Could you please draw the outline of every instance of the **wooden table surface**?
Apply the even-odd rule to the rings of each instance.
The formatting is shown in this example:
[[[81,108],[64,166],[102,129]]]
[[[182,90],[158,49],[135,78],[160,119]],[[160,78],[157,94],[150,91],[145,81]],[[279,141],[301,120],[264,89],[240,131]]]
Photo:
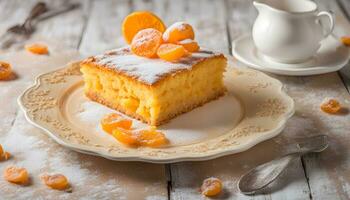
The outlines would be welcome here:
[[[198,190],[203,179],[212,176],[220,178],[224,182],[225,192],[216,199],[350,199],[350,114],[328,115],[320,111],[319,105],[325,97],[334,97],[342,102],[345,108],[350,108],[350,64],[338,72],[321,75],[302,77],[293,77],[270,75],[284,82],[286,91],[296,102],[296,113],[288,122],[286,128],[279,136],[257,145],[245,152],[203,162],[185,162],[165,165],[134,162],[116,162],[92,156],[85,155],[68,150],[58,145],[41,131],[27,122],[17,104],[16,99],[22,90],[31,85],[35,76],[58,66],[39,65],[33,67],[15,66],[20,75],[16,80],[0,83],[0,143],[15,155],[12,160],[0,163],[1,172],[7,164],[17,164],[27,167],[32,177],[31,185],[24,187],[9,184],[0,177],[0,199],[166,199],[204,199]],[[257,13],[250,0],[103,0],[75,0],[81,4],[81,8],[57,17],[41,22],[34,36],[43,36],[55,39],[68,47],[76,49],[87,56],[109,49],[125,45],[120,29],[123,18],[129,13],[135,10],[149,10],[155,12],[168,24],[178,21],[187,21],[195,27],[197,40],[203,45],[230,54],[231,41],[240,35],[250,31]],[[283,144],[299,137],[314,135],[320,133],[330,135],[330,147],[322,153],[304,156],[292,164],[273,185],[258,195],[246,196],[239,193],[237,189],[237,180],[243,173],[257,165],[283,154]],[[5,31],[9,26],[23,21],[36,0],[0,0],[0,32]],[[350,35],[350,0],[316,0],[321,10],[334,10],[336,22],[335,36]],[[73,184],[73,193],[68,193],[50,190],[43,186],[37,176],[45,171],[64,172]],[[51,6],[58,6],[62,1],[46,1]],[[237,61],[237,67],[245,66]],[[67,61],[63,59],[62,64]]]

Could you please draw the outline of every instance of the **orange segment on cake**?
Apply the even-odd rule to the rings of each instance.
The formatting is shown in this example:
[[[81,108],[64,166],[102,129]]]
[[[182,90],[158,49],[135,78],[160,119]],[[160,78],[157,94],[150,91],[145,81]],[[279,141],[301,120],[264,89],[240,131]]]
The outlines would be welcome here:
[[[104,54],[95,56],[88,58],[81,63],[81,71],[83,75],[85,83],[85,93],[87,97],[91,99],[123,113],[131,117],[138,119],[151,125],[160,125],[175,117],[180,114],[187,112],[212,100],[217,98],[225,93],[225,88],[223,82],[223,75],[226,65],[226,58],[221,54],[201,49],[197,52],[192,53],[190,56],[180,58],[177,62],[170,62],[156,58],[151,59],[135,55],[131,52],[129,47],[108,51]]]

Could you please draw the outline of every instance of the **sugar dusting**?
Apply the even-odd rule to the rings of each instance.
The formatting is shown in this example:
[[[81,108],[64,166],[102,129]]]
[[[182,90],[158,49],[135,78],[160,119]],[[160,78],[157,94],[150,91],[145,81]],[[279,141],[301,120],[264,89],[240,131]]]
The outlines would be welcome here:
[[[125,47],[123,48],[117,49],[107,52],[104,54],[93,57],[94,61],[97,65],[104,66],[111,69],[122,72],[126,74],[131,77],[138,79],[140,81],[150,85],[154,84],[166,75],[176,72],[184,70],[191,70],[194,65],[204,59],[220,55],[211,51],[205,50],[201,50],[195,53],[192,53],[191,56],[185,57],[176,62],[169,62],[159,59],[151,59],[134,55],[130,52],[129,48]]]
[[[230,130],[237,124],[241,117],[242,111],[238,100],[233,96],[228,95],[208,103],[201,107],[197,108],[190,112],[181,115],[172,120],[168,123],[158,127],[158,130],[162,131],[169,140],[171,145],[186,145],[195,143],[227,133]],[[66,102],[66,109],[73,123],[82,130],[92,130],[86,133],[89,137],[94,138],[103,144],[110,143],[117,143],[114,138],[104,132],[101,128],[99,123],[101,118],[105,115],[116,111],[108,108],[100,104],[88,100],[83,94],[82,87],[73,92]],[[129,119],[133,120],[133,128],[138,129],[146,128],[149,126],[139,121],[129,118]],[[125,114],[124,117],[128,118]]]

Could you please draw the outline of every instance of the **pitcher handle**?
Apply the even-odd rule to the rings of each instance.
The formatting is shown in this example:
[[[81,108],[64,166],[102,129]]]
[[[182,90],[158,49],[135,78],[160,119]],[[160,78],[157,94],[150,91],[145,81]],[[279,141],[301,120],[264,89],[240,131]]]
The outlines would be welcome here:
[[[325,35],[324,33],[324,36],[325,38],[329,36],[333,31],[334,27],[334,21],[332,12],[324,11],[322,11],[318,13],[317,16],[317,17],[320,21],[322,17],[327,17],[329,21],[329,26],[330,26],[326,33]]]

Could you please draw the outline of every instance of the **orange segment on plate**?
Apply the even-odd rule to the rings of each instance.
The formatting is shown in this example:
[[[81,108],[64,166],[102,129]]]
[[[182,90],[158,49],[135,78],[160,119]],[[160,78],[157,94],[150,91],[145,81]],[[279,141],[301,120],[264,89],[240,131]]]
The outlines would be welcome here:
[[[176,43],[182,46],[189,52],[197,52],[200,48],[197,42],[193,40],[189,39],[185,39],[187,40],[178,41],[180,42]]]
[[[9,63],[4,62],[0,61],[0,80],[4,80],[9,78],[12,73],[11,67]]]
[[[157,54],[159,57],[160,58],[167,61],[175,61],[179,59],[185,55],[186,53],[186,51],[184,47],[180,45],[172,44],[162,44],[157,51]]]
[[[132,121],[124,118],[118,114],[116,113],[110,113],[102,118],[101,122],[100,122],[102,129],[108,133],[112,134],[113,130],[117,128],[130,129],[132,125]]]
[[[194,33],[192,26],[190,24],[183,22],[176,22],[168,28],[166,30],[163,35],[163,38],[164,42],[171,43],[176,43],[182,40],[189,39],[193,40],[195,36]]]
[[[120,128],[116,128],[112,133],[113,136],[120,142],[126,145],[131,146],[138,146],[139,144],[139,142],[136,133],[135,135],[132,131]]]
[[[149,130],[142,130],[138,132],[138,139],[141,145],[151,147],[159,147],[164,145],[168,143],[168,141],[163,133],[155,130],[156,129],[151,129]]]
[[[64,175],[60,174],[56,174],[52,175],[45,175],[41,176],[41,180],[49,187],[53,189],[59,190],[63,190],[68,188],[69,187],[69,183],[67,178]]]
[[[6,181],[17,184],[24,184],[28,183],[29,177],[27,170],[25,168],[21,168],[13,166],[11,166],[6,168],[3,175]]]
[[[26,44],[25,49],[28,51],[32,53],[41,55],[48,54],[49,50],[48,52],[48,48],[47,46],[43,44],[36,43],[34,44],[27,45]]]
[[[161,32],[162,33],[165,31],[166,27],[162,21],[154,14],[150,12],[144,11],[138,11],[130,14],[125,18],[122,24],[122,32],[125,39],[128,44],[130,44],[134,37],[139,31],[144,29],[151,28],[155,29]]]
[[[131,46],[131,51],[135,54],[139,56],[151,58],[156,56],[157,52],[157,50],[162,43],[162,33],[159,31],[155,29],[151,28],[147,28],[140,31],[136,34],[132,41]]]

